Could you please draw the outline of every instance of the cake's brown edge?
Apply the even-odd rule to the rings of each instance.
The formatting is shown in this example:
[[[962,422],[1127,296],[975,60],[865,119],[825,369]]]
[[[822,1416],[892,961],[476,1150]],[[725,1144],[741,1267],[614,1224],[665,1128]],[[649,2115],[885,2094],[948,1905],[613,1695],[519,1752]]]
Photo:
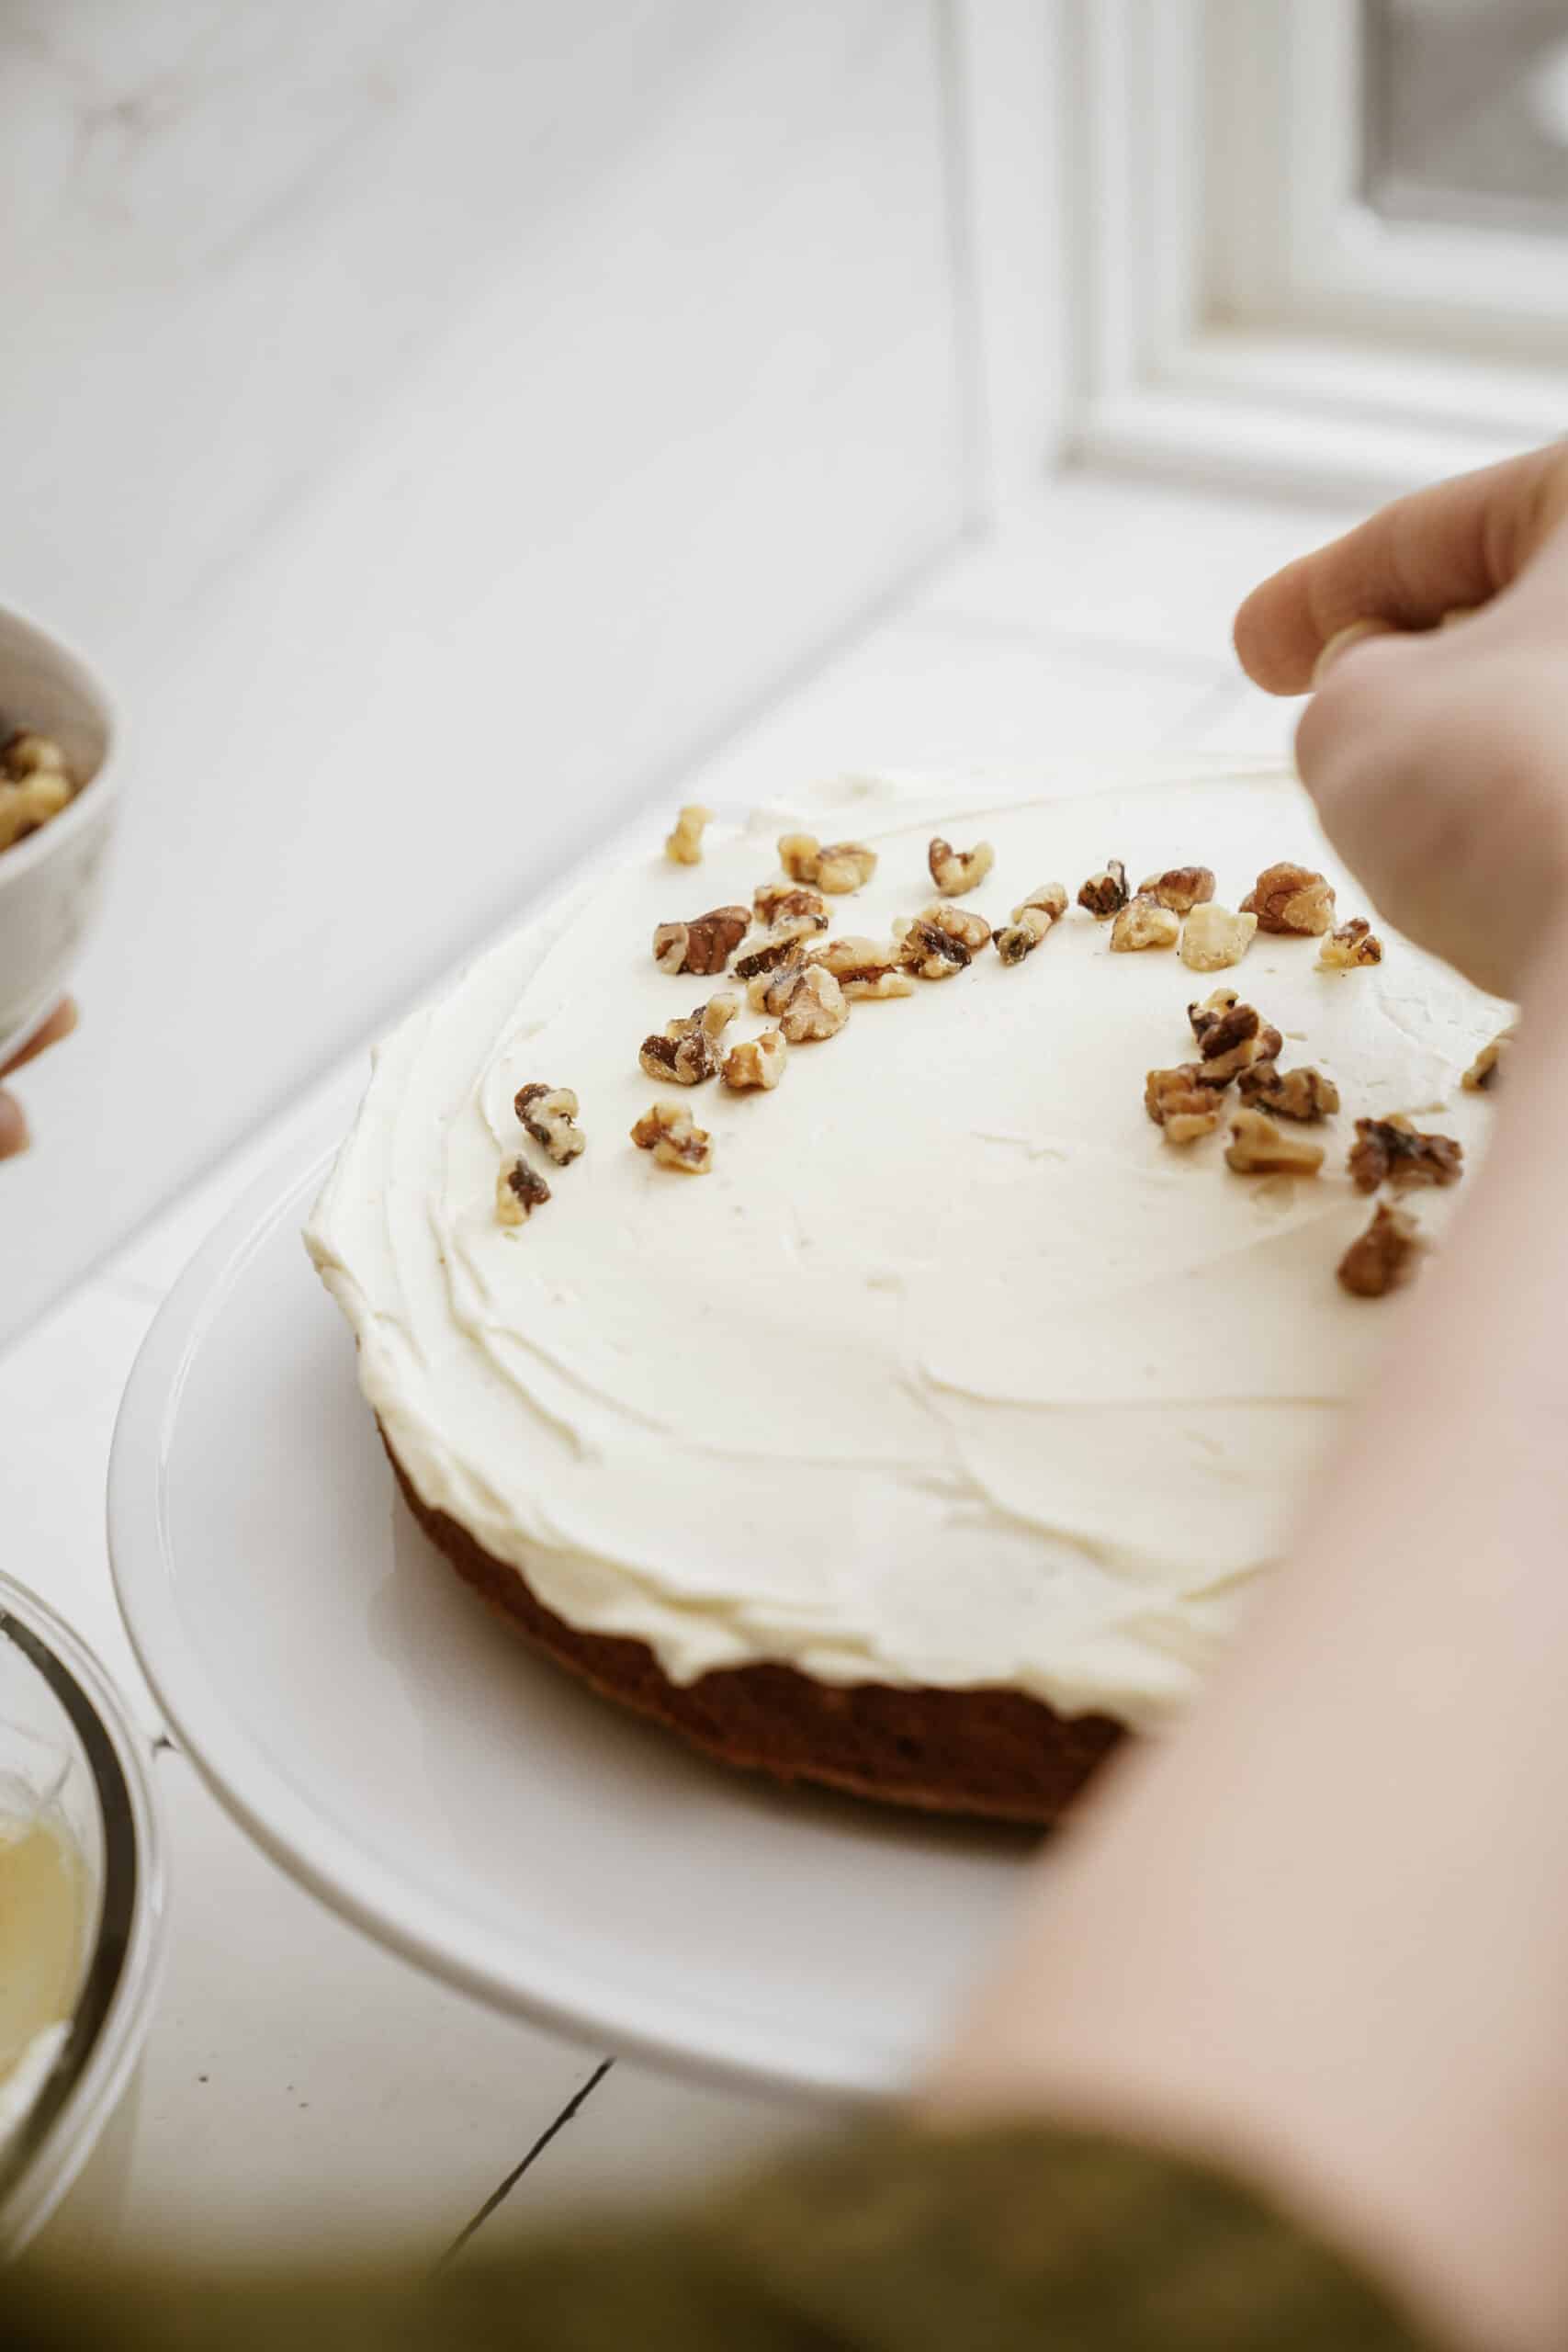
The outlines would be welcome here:
[[[727,1765],[763,1772],[785,1781],[807,1780],[903,1806],[1031,1823],[1047,1823],[1057,1817],[1122,1735],[1122,1726],[1100,1713],[1067,1719],[1027,1694],[1000,1688],[964,1690],[821,1683],[786,1664],[762,1663],[712,1671],[689,1686],[671,1681],[649,1645],[631,1637],[594,1634],[574,1627],[545,1606],[518,1570],[491,1555],[460,1523],[419,1498],[383,1430],[382,1437],[406,1500],[422,1528],[465,1580],[537,1646],[605,1696],[659,1722]]]

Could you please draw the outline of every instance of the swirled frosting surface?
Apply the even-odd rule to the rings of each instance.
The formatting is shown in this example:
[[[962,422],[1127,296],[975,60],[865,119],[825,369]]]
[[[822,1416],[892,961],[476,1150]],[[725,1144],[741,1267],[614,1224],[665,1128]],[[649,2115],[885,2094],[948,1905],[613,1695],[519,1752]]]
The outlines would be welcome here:
[[[1169,953],[1111,954],[1108,929],[1076,909],[1021,967],[994,956],[905,1001],[859,1002],[838,1037],[794,1051],[777,1091],[738,1097],[713,1083],[682,1097],[716,1139],[713,1172],[690,1178],[657,1167],[626,1133],[660,1090],[637,1068],[640,1040],[724,983],[661,975],[649,956],[655,923],[752,897],[785,826],[867,840],[880,854],[873,884],[831,904],[834,932],[876,934],[930,900],[929,838],[995,843],[993,875],[965,903],[998,922],[1037,883],[1077,883],[1115,855],[1131,873],[1206,862],[1234,907],[1263,865],[1292,857],[1331,873],[1343,917],[1371,909],[1329,857],[1301,791],[1283,773],[1189,775],[1087,792],[852,778],[711,830],[700,868],[669,865],[656,838],[491,952],[380,1047],[367,1097],[307,1230],[310,1254],[358,1336],[362,1387],[423,1498],[457,1520],[571,1623],[646,1640],[673,1679],[766,1658],[829,1680],[1020,1688],[1069,1713],[1097,1708],[1147,1727],[1184,1702],[1284,1542],[1333,1426],[1398,1340],[1401,1302],[1352,1302],[1335,1282],[1336,1262],[1370,1213],[1344,1170],[1355,1116],[1404,1112],[1461,1137],[1473,1170],[1490,1107],[1458,1080],[1506,1012],[1381,926],[1386,960],[1349,976],[1319,972],[1315,942],[1259,935],[1239,968],[1204,978]],[[1224,1136],[1172,1149],[1144,1113],[1145,1073],[1191,1057],[1187,1004],[1229,983],[1286,1035],[1284,1064],[1311,1061],[1337,1080],[1344,1103],[1318,1180],[1240,1179],[1223,1165]],[[554,1197],[518,1229],[495,1220],[497,1167],[523,1143],[512,1101],[535,1078],[578,1091],[587,1152],[548,1177]],[[1458,1195],[1421,1193],[1423,1227],[1439,1238]],[[744,1012],[731,1038],[767,1025]]]

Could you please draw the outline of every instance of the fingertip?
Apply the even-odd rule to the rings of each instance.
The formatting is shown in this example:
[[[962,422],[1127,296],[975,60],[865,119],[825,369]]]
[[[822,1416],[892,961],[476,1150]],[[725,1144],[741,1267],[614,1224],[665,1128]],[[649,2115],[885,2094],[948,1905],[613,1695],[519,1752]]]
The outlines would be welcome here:
[[[0,1161],[17,1155],[28,1148],[30,1137],[25,1115],[14,1097],[0,1091]]]

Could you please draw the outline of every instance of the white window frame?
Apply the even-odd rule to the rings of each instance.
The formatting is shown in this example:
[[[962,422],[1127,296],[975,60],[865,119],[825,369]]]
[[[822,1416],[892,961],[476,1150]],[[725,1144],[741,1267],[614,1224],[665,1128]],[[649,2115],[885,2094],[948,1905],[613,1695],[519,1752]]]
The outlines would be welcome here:
[[[1061,229],[1075,315],[1075,362],[1062,444],[1068,456],[1212,481],[1338,497],[1381,496],[1568,430],[1568,266],[1554,268],[1550,237],[1381,220],[1359,195],[1357,0],[1059,0],[1058,136],[1068,184]],[[1228,98],[1224,141],[1205,137],[1216,91]]]

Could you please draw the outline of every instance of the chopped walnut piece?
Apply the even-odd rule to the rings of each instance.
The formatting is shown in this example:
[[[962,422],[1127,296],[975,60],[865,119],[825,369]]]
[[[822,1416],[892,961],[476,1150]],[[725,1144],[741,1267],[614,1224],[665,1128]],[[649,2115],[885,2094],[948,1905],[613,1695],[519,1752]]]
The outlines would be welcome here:
[[[761,943],[739,957],[733,967],[736,978],[750,980],[760,973],[774,969],[795,957],[798,945],[829,927],[826,913],[817,914],[805,910],[792,914],[780,914],[763,936]],[[817,894],[803,891],[795,895],[806,899]]]
[[[1370,1298],[1382,1296],[1407,1283],[1416,1271],[1425,1245],[1414,1216],[1387,1203],[1380,1203],[1370,1225],[1347,1250],[1337,1267],[1337,1279],[1344,1289],[1355,1296]]]
[[[1220,1092],[1206,1084],[1199,1065],[1190,1064],[1147,1073],[1145,1100],[1148,1116],[1164,1129],[1166,1141],[1177,1146],[1190,1143],[1215,1131],[1222,1114]]]
[[[525,1223],[535,1208],[551,1198],[549,1187],[524,1158],[519,1157],[503,1166],[498,1174],[495,1197],[496,1220],[504,1227],[516,1227]]]
[[[1205,1082],[1221,1088],[1256,1063],[1272,1060],[1283,1048],[1280,1031],[1262,1022],[1255,1008],[1238,1001],[1233,991],[1220,990],[1202,1005],[1189,1005],[1189,1018],[1205,1072]]]
[[[1148,877],[1140,885],[1139,895],[1152,896],[1164,907],[1184,918],[1194,906],[1213,899],[1216,885],[1213,870],[1199,865],[1170,869]]]
[[[807,950],[807,964],[821,966],[834,976],[847,1000],[884,1000],[914,994],[914,981],[898,962],[898,949],[893,943],[881,943],[863,937],[848,935]]]
[[[1276,934],[1320,935],[1332,930],[1336,892],[1322,874],[1287,861],[1267,867],[1258,876],[1254,890],[1243,899],[1241,911],[1256,913],[1259,929]]]
[[[1464,1075],[1462,1083],[1465,1090],[1474,1091],[1488,1091],[1495,1085],[1502,1073],[1504,1064],[1517,1037],[1517,1025],[1509,1025],[1482,1049]]]
[[[847,842],[824,846],[818,856],[818,888],[830,895],[842,895],[865,886],[873,878],[877,862],[876,853],[863,843]]]
[[[963,910],[946,901],[938,900],[931,903],[921,910],[918,920],[934,926],[949,937],[959,941],[973,956],[990,942],[991,929],[988,921],[976,911]]]
[[[1381,941],[1371,932],[1370,923],[1365,918],[1355,918],[1324,936],[1318,957],[1318,967],[1326,970],[1348,970],[1372,967],[1382,963],[1383,951]]]
[[[566,1166],[585,1149],[585,1136],[574,1123],[580,1112],[579,1100],[573,1089],[552,1088],[542,1082],[532,1082],[519,1090],[514,1099],[514,1114],[527,1134],[542,1146],[557,1166]]]
[[[1055,920],[1044,909],[1032,905],[1020,907],[1010,923],[998,928],[994,935],[994,942],[1002,963],[1009,966],[1020,964],[1042,943],[1055,926]]]
[[[72,780],[62,771],[41,768],[17,782],[0,782],[0,851],[37,831],[63,809],[73,797]]]
[[[729,1051],[723,1064],[723,1083],[732,1091],[773,1090],[781,1080],[788,1053],[787,1042],[779,1029],[768,1029],[755,1038],[739,1043]]]
[[[1397,1193],[1421,1186],[1449,1187],[1462,1177],[1463,1147],[1457,1139],[1416,1130],[1407,1118],[1398,1115],[1386,1120],[1361,1118],[1356,1122],[1357,1141],[1348,1153],[1348,1170],[1359,1191],[1373,1193],[1385,1182]]]
[[[708,1131],[695,1125],[686,1108],[679,1102],[657,1101],[630,1130],[631,1140],[641,1149],[651,1151],[658,1164],[687,1173],[708,1172],[713,1161],[712,1139]]]
[[[1339,1091],[1334,1082],[1310,1065],[1280,1073],[1273,1057],[1260,1058],[1239,1073],[1238,1092],[1243,1102],[1268,1111],[1272,1114],[1302,1123],[1315,1123],[1338,1112],[1340,1105]]]
[[[1213,900],[1196,905],[1185,920],[1179,951],[1182,960],[1191,970],[1211,971],[1235,966],[1243,959],[1258,928],[1258,918],[1249,911],[1232,912]]]
[[[672,974],[689,973],[705,977],[724,970],[750,925],[749,911],[744,908],[729,904],[686,922],[673,922],[658,925],[653,935],[653,956],[660,969]]]
[[[670,861],[687,866],[700,864],[703,854],[702,835],[706,825],[712,820],[713,811],[698,804],[687,804],[680,809],[676,825],[665,840],[665,855]]]
[[[1325,1156],[1322,1146],[1309,1145],[1282,1132],[1269,1116],[1254,1109],[1237,1112],[1231,1126],[1232,1140],[1225,1153],[1227,1165],[1237,1173],[1279,1173],[1293,1175],[1316,1175]]]
[[[719,1066],[716,1048],[722,1033],[739,1010],[739,998],[726,990],[694,1010],[688,1017],[667,1023],[661,1035],[656,1034],[645,1039],[639,1052],[639,1065],[646,1074],[657,1078],[668,1078],[683,1086],[698,1085],[715,1076]]]
[[[1127,903],[1129,896],[1124,863],[1111,858],[1102,870],[1088,878],[1077,892],[1077,903],[1100,919],[1107,919],[1118,913]]]
[[[824,899],[818,890],[791,882],[772,881],[758,886],[753,896],[753,916],[758,924],[768,929],[780,922],[809,919],[808,928],[826,929],[829,919]]]
[[[810,834],[795,833],[781,836],[778,844],[781,862],[793,881],[812,886],[830,895],[840,895],[864,886],[873,876],[877,862],[876,854],[864,843],[844,842],[822,845]]]
[[[966,967],[991,937],[989,923],[983,917],[942,900],[927,906],[916,919],[897,918],[892,928],[900,963],[919,978],[940,980]]]
[[[1018,965],[1039,945],[1066,913],[1068,903],[1067,892],[1060,883],[1049,883],[1035,887],[1013,910],[1010,923],[998,929],[994,936],[998,954],[1005,965]]]
[[[69,767],[62,749],[54,739],[31,729],[18,729],[10,734],[0,747],[0,768],[10,780],[23,780],[38,775],[50,774],[69,777]]]
[[[1152,896],[1140,893],[1130,899],[1113,919],[1110,944],[1111,951],[1123,953],[1174,947],[1181,929],[1179,918]]]
[[[939,890],[949,895],[961,895],[977,887],[990,872],[994,863],[994,849],[988,842],[981,841],[968,853],[958,852],[942,837],[933,837],[929,846],[928,862],[932,879]]]
[[[794,978],[788,999],[779,1015],[779,1025],[789,1044],[797,1045],[823,1040],[837,1034],[849,1019],[849,1008],[839,982],[832,973],[817,965],[798,972]]]

